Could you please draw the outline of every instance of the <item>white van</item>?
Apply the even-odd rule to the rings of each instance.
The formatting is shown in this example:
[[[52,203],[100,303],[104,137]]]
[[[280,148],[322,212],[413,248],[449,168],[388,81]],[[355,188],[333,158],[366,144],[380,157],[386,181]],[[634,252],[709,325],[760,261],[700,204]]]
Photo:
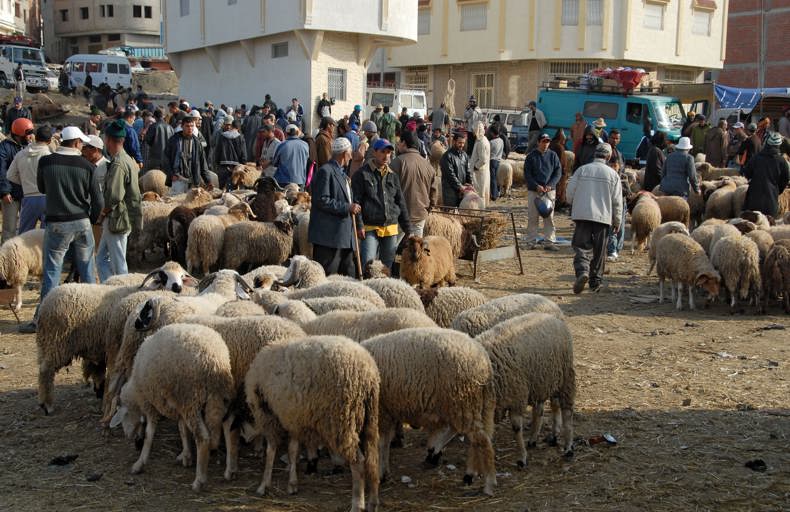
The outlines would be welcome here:
[[[394,113],[396,117],[400,115],[402,108],[406,107],[409,115],[419,112],[422,118],[426,118],[427,113],[425,92],[421,90],[384,88],[368,88],[366,96],[365,115],[366,120],[374,110],[378,104],[390,107],[390,112]]]
[[[131,88],[131,68],[129,60],[124,56],[91,54],[77,54],[66,59],[64,66],[70,78],[72,87],[84,85],[86,72],[90,73],[94,88],[105,82],[114,89],[119,85],[124,88]]]

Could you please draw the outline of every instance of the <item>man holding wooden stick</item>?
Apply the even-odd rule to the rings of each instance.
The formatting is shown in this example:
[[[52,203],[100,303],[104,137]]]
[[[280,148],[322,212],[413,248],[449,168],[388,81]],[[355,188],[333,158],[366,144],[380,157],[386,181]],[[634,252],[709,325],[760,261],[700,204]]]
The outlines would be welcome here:
[[[362,226],[361,209],[360,205],[354,202],[349,179],[343,170],[352,158],[351,142],[347,139],[341,136],[332,142],[332,158],[315,172],[311,186],[312,194],[311,216],[308,231],[308,239],[313,245],[313,259],[322,265],[327,275],[340,274],[355,277],[354,249],[358,247],[354,225]]]

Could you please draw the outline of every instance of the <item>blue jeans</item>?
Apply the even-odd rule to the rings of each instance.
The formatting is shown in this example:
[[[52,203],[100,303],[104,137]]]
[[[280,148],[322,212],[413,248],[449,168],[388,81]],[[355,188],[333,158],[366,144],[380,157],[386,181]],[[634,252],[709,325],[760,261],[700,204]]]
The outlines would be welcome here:
[[[23,197],[21,204],[18,233],[20,234],[35,229],[37,221],[41,223],[41,229],[46,227],[45,219],[46,197],[44,196]]]
[[[625,237],[625,228],[627,209],[623,203],[622,216],[620,226],[620,230],[617,234],[613,233],[613,229],[610,225],[608,232],[607,251],[607,256],[611,256],[615,253],[620,253],[623,249]]]
[[[129,274],[126,259],[127,243],[129,232],[118,234],[111,233],[108,228],[108,221],[106,218],[102,225],[102,233],[96,256],[96,263],[100,282],[104,283],[108,278],[117,275]]]
[[[365,232],[365,239],[362,241],[360,249],[361,255],[361,262],[364,267],[368,262],[376,259],[380,259],[384,265],[391,269],[394,262],[398,241],[398,235],[379,237],[374,230]]]
[[[43,249],[43,275],[41,291],[41,301],[45,298],[51,289],[59,285],[63,264],[64,257],[71,244],[73,247],[75,262],[81,277],[81,282],[90,284],[95,283],[95,277],[93,253],[95,247],[91,225],[88,219],[64,222],[51,222],[46,225]]]
[[[497,179],[497,175],[500,162],[499,160],[490,160],[490,194],[491,200],[495,200],[498,198],[499,194]]]

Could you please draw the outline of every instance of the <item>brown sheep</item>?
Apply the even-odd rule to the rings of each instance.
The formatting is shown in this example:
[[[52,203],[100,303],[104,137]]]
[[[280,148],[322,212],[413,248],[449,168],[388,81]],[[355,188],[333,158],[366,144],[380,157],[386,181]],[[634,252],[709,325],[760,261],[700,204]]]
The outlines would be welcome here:
[[[681,197],[675,196],[663,196],[659,197],[654,197],[659,206],[661,213],[661,222],[663,223],[675,221],[683,223],[688,229],[690,218],[690,208],[688,202]]]
[[[456,279],[453,254],[449,243],[445,238],[434,236],[427,236],[423,238],[413,236],[407,240],[405,249],[403,250],[401,262],[401,277],[412,285],[416,285],[420,288],[427,288],[435,286],[455,285]]]
[[[249,203],[257,221],[262,222],[272,222],[276,219],[278,215],[275,203],[275,192],[282,189],[272,177],[263,176],[256,181],[254,186],[257,193],[256,197]]]
[[[658,204],[652,194],[645,192],[639,192],[633,197],[629,199],[629,206],[633,205],[631,213],[632,245],[631,253],[634,254],[635,250],[643,251],[646,243],[649,239],[652,233],[661,223],[661,212]]]
[[[764,314],[769,300],[781,294],[783,299],[783,305],[785,313],[790,314],[790,240],[778,240],[768,253],[762,266],[762,272],[763,299],[760,312]]]

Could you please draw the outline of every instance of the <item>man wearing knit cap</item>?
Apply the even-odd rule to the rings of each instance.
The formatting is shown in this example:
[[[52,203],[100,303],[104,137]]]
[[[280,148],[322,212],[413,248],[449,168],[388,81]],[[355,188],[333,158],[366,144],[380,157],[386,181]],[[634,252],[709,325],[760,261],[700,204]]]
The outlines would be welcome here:
[[[775,218],[779,209],[778,197],[786,188],[790,179],[788,167],[788,163],[779,151],[784,139],[779,132],[770,132],[766,139],[765,147],[748,162],[743,170],[743,175],[749,180],[749,184],[742,210],[758,211]],[[735,212],[737,216],[741,212]]]
[[[344,171],[352,156],[351,143],[341,136],[332,142],[332,158],[315,172],[311,185],[312,199],[310,221],[308,229],[308,241],[313,244],[313,259],[322,265],[327,275],[340,274],[353,277],[357,275],[355,270],[353,254],[354,244],[359,242],[354,240],[355,236],[351,215],[355,215],[358,227],[362,225],[361,208],[353,199],[350,182]]]
[[[571,217],[575,225],[572,243],[575,254],[573,263],[576,277],[573,289],[575,294],[581,293],[588,282],[591,292],[599,292],[604,272],[607,239],[609,227],[616,233],[621,229],[622,207],[622,190],[618,173],[607,165],[612,152],[610,144],[602,143],[596,147],[594,161],[579,167],[569,180],[566,193],[567,200],[572,206]]]
[[[133,229],[139,229],[141,225],[140,191],[138,185],[138,169],[134,160],[124,150],[125,127],[119,120],[107,127],[106,134],[106,150],[111,159],[105,179],[104,196],[104,206],[99,219],[102,223],[102,236],[97,253],[96,258],[100,281],[104,283],[110,276],[127,274],[126,252],[128,236]]]
[[[290,183],[297,183],[302,189],[306,183],[307,167],[307,162],[309,158],[309,145],[299,137],[300,131],[298,127],[292,123],[286,126],[285,132],[287,137],[286,140],[279,144],[272,160],[272,165],[276,166],[277,170],[274,176],[275,179],[281,187],[285,187]]]
[[[402,233],[412,233],[408,210],[402,190],[399,176],[389,166],[394,147],[387,139],[378,139],[373,146],[373,158],[360,168],[353,176],[351,182],[354,201],[361,206],[364,226],[358,226],[360,238],[364,238],[361,248],[361,262],[363,266],[372,260],[379,259],[387,267],[392,269],[398,243],[399,225]]]

